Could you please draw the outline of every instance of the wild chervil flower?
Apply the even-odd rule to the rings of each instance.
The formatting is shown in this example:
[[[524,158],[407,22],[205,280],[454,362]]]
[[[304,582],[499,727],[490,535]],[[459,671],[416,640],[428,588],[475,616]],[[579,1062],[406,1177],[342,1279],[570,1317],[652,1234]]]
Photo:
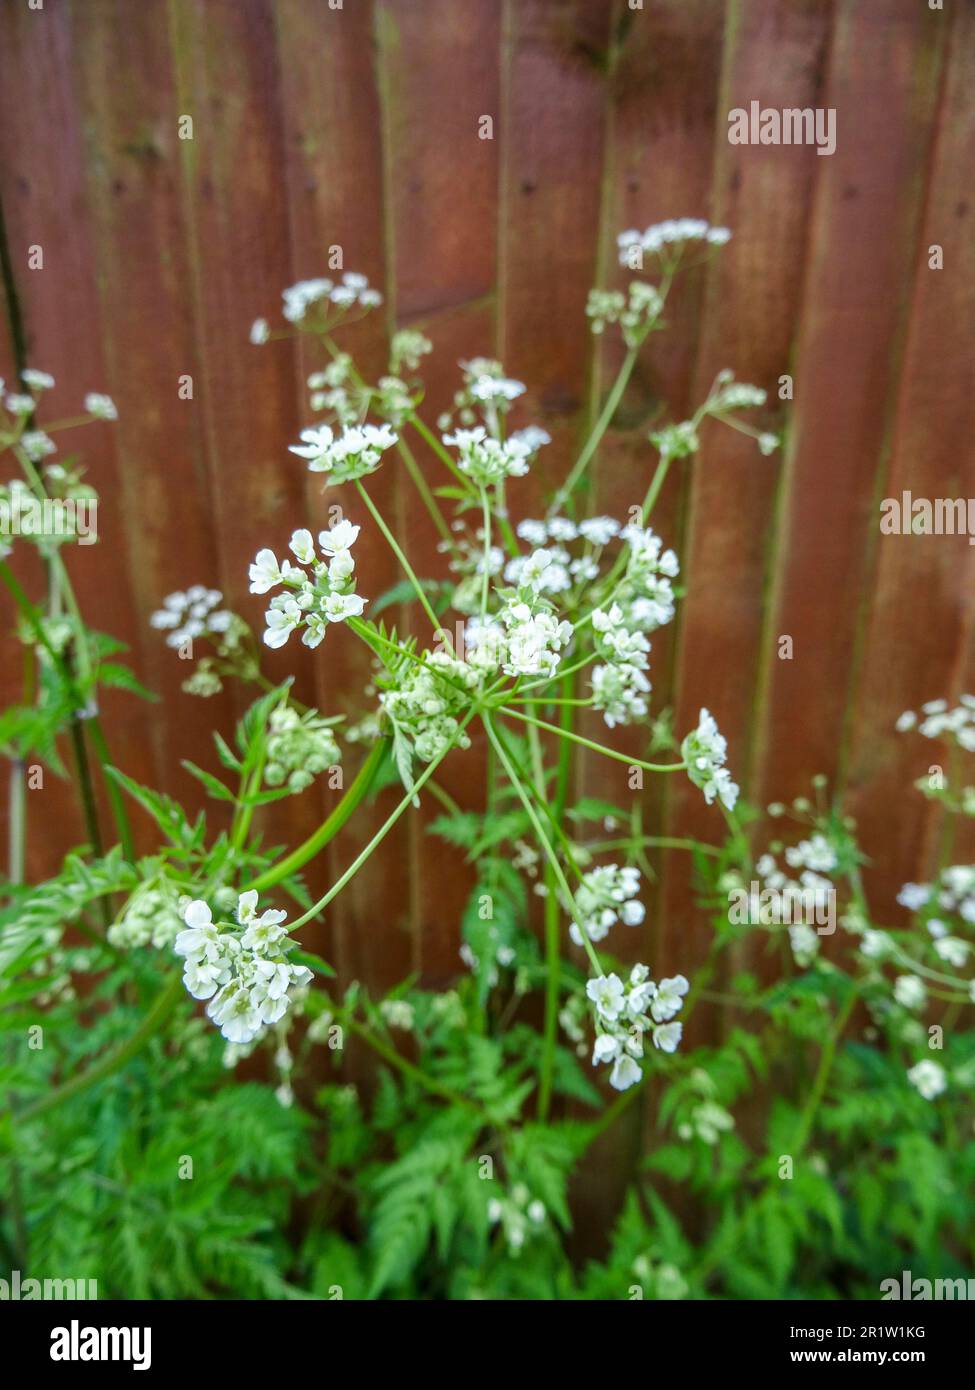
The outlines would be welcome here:
[[[443,755],[455,740],[458,748],[470,747],[470,740],[466,732],[458,735],[459,722],[470,706],[470,692],[478,685],[480,677],[476,668],[444,651],[425,651],[421,660],[408,662],[387,678],[387,686],[380,695],[380,704],[393,727],[407,741],[416,757],[423,763],[431,762]]]
[[[649,1031],[654,1047],[668,1053],[676,1050],[682,1035],[682,1023],[670,1021],[682,1006],[690,985],[683,975],[663,980],[658,984],[649,978],[649,969],[643,965],[635,965],[626,986],[615,973],[588,980],[586,992],[594,1007],[596,1034],[593,1053],[593,1065],[612,1063],[610,1085],[623,1091],[641,1079],[639,1060],[644,1056],[644,1035]]]
[[[330,485],[366,477],[380,466],[382,453],[396,443],[398,437],[388,424],[377,426],[366,424],[345,427],[337,437],[328,425],[303,430],[300,436],[302,444],[289,446],[290,451],[307,460],[309,471],[328,473]]]
[[[293,533],[289,547],[298,561],[298,566],[285,558],[280,564],[271,549],[260,550],[249,571],[251,593],[262,594],[281,583],[289,592],[273,597],[266,613],[265,644],[273,648],[284,646],[293,631],[303,628],[302,642],[313,649],[324,639],[328,625],[361,614],[367,601],[354,592],[354,565],[351,549],[360,528],[342,520],[337,526],[319,533],[318,543],[326,560],[317,558],[310,532],[303,528]],[[300,566],[310,567],[310,574]]]
[[[471,429],[460,429],[443,437],[444,445],[457,448],[459,454],[458,467],[481,487],[489,487],[509,477],[522,476],[528,472],[528,463],[532,450],[525,442],[513,436],[503,441],[488,435],[485,427],[479,425]]]
[[[947,1087],[947,1078],[944,1068],[938,1063],[928,1059],[924,1059],[907,1071],[908,1078],[925,1100],[935,1100]]]
[[[159,630],[167,631],[166,644],[177,649],[195,638],[221,636],[226,633],[234,621],[233,613],[221,607],[223,597],[221,592],[201,585],[195,585],[184,592],[178,591],[164,597],[162,607],[150,616],[150,625]]]
[[[727,754],[727,745],[713,718],[706,709],[701,709],[698,727],[686,736],[681,746],[682,757],[687,764],[688,776],[692,782],[703,790],[706,802],[710,805],[717,797],[728,810],[733,810],[739,794],[739,789],[724,766]]]
[[[22,381],[31,391],[36,392],[52,389],[55,385],[55,379],[51,374],[37,369],[27,368],[21,374]]]
[[[717,246],[726,244],[731,237],[730,229],[723,227],[711,226],[703,219],[682,218],[669,220],[652,225],[642,232],[631,229],[622,233],[617,237],[620,264],[633,268],[635,252],[657,255],[667,246],[684,244],[691,241],[698,241]]]
[[[101,393],[91,392],[84,397],[84,408],[86,412],[98,419],[106,421],[115,421],[119,418],[117,408],[111,397]]]
[[[577,915],[582,918],[582,924],[589,939],[594,942],[602,941],[618,920],[632,927],[642,922],[646,911],[637,899],[640,889],[640,874],[638,869],[610,864],[587,871],[574,895]],[[570,936],[577,945],[583,945],[582,932],[578,923],[574,920],[570,927]]]
[[[289,706],[271,711],[269,721],[264,778],[271,787],[279,786],[286,781],[291,791],[297,793],[309,787],[315,776],[340,763],[341,754],[331,724],[335,722],[322,719],[314,709],[301,714]]]
[[[313,975],[306,967],[289,964],[285,954],[295,947],[281,924],[286,918],[285,912],[270,910],[257,914],[257,892],[252,890],[239,896],[236,922],[245,928],[243,934],[214,925],[210,905],[198,899],[189,903],[183,912],[187,928],[176,936],[173,950],[184,959],[184,985],[194,998],[211,1000],[206,1010],[229,1043],[248,1044],[285,1015],[296,991],[309,983]]]

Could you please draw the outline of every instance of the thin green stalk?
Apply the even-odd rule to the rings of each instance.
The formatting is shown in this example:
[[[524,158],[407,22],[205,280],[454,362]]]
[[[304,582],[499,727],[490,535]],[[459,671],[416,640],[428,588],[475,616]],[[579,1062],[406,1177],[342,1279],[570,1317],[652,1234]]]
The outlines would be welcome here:
[[[426,594],[404,553],[359,479],[355,479],[355,485],[378,527],[398,560],[417,596],[434,630],[438,631],[441,625],[429,602]]]
[[[376,778],[389,746],[388,740],[380,739],[374,744],[361,768],[337,805],[326,819],[305,842],[276,864],[271,866],[249,884],[250,889],[264,891],[297,872],[320,852],[341,829],[368,793]]]
[[[851,990],[849,997],[837,1017],[821,1054],[813,1085],[800,1119],[793,1145],[794,1156],[798,1157],[804,1148],[812,1129],[818,1109],[824,1094],[840,1039],[859,997],[855,990]]]
[[[414,413],[409,417],[409,421],[459,483],[467,490],[472,490],[471,479],[461,471],[454,460],[419,415]]]
[[[487,615],[490,572],[491,528],[491,516],[489,500],[486,490],[481,486],[480,493],[482,510],[483,546],[481,597],[480,615],[483,623]]]
[[[503,766],[522,803],[550,863],[558,883],[563,892],[575,918],[575,903],[574,896],[535,809],[505,750],[489,715],[485,714],[483,718],[484,726]],[[582,923],[578,923],[584,946],[591,964],[597,975],[603,975],[603,968]]]
[[[658,764],[650,763],[609,748],[563,728],[535,718],[504,705],[499,708],[499,712],[555,734],[603,755],[632,766],[636,766],[655,773],[674,772],[686,769],[686,763]]]
[[[569,498],[580,480],[597,449],[616,412],[633,370],[640,349],[638,345],[628,349],[611,390],[595,426],[565,482],[555,495],[547,513],[548,517],[554,516]]]
[[[12,758],[10,764],[8,779],[8,879],[13,886],[24,882],[26,829],[26,797],[25,764],[23,758]]]
[[[453,533],[426,480],[412,451],[401,434],[396,445],[403,460],[406,470],[441,538],[450,548],[452,552],[457,553],[458,549]]]
[[[546,894],[544,914],[544,931],[546,978],[543,1038],[538,1105],[538,1117],[542,1122],[548,1117],[554,1078],[554,1066],[557,1038],[559,994],[561,966],[559,904],[555,891],[554,873],[550,863],[546,861]],[[568,796],[571,771],[571,744],[564,739],[559,746],[554,812],[556,824],[561,824]],[[560,724],[565,729],[570,728],[574,717],[571,697],[567,695],[561,711]],[[563,677],[562,691],[572,691],[572,676]],[[539,741],[538,731],[532,728],[530,732],[534,751]],[[545,800],[545,786],[542,778],[538,793]]]
[[[317,916],[341,891],[371,855],[409,806],[416,802],[418,793],[426,783],[454,745],[459,735],[474,716],[475,711],[471,710],[459,726],[451,742],[441,755],[430,763],[385,822],[353,862],[318,902],[290,925],[290,930],[295,931]]]

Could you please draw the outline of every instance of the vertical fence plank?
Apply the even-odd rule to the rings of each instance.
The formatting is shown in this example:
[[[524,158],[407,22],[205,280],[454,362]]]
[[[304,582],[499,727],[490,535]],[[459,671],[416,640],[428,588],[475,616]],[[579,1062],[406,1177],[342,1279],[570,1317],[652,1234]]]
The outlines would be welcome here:
[[[837,148],[819,171],[801,327],[795,353],[795,400],[786,459],[782,525],[765,671],[765,686],[753,786],[761,799],[786,799],[807,791],[811,774],[836,774],[856,633],[857,599],[868,573],[874,538],[873,488],[889,431],[892,398],[903,341],[906,308],[900,290],[914,263],[924,165],[936,93],[944,24],[938,15],[907,0],[883,0],[868,10],[844,2],[839,9],[824,102],[837,111]],[[792,636],[794,660],[777,660],[774,646],[779,635]]]
[[[14,286],[23,318],[28,364],[50,371],[58,384],[43,400],[41,422],[78,415],[86,390],[111,391],[102,341],[102,325],[92,268],[92,229],[85,185],[80,111],[73,58],[76,37],[67,0],[57,0],[38,11],[7,5],[0,16],[0,45],[4,54],[4,80],[0,87],[0,184]],[[65,557],[83,614],[94,626],[127,642],[138,673],[144,675],[140,648],[146,640],[134,609],[129,581],[128,527],[114,426],[98,424],[58,434],[61,457],[77,451],[99,496],[98,546],[68,546]],[[154,782],[159,765],[145,733],[145,716],[139,701],[121,692],[111,692],[101,702],[114,761],[140,780]],[[43,794],[48,837],[47,864],[54,866],[79,833],[76,822],[49,778]],[[29,269],[29,248],[41,247],[43,267]],[[98,787],[104,839],[111,833],[104,799]],[[149,827],[143,817],[133,815],[140,837]]]
[[[729,6],[728,48],[715,134],[714,220],[733,229],[733,239],[711,261],[699,359],[695,371],[694,402],[704,399],[719,369],[731,367],[739,380],[762,386],[769,394],[769,410],[748,415],[763,427],[777,429],[784,423],[776,382],[788,369],[798,312],[812,189],[820,160],[813,147],[733,146],[727,140],[727,112],[758,100],[763,108],[814,107],[822,104],[821,78],[830,30],[830,0],[811,0],[801,5],[766,0]],[[702,451],[691,472],[688,528],[682,561],[687,592],[678,609],[679,634],[675,726],[680,736],[696,725],[701,707],[709,707],[729,741],[729,763],[747,795],[747,766],[759,662],[766,659],[763,636],[769,551],[774,542],[774,507],[781,471],[781,453],[763,458],[752,439],[712,422],[704,427]],[[711,926],[695,906],[689,857],[668,857],[664,891],[669,969],[702,959]],[[713,842],[722,840],[726,829],[717,808],[708,809],[698,789],[683,778],[667,781],[667,834]]]
[[[899,884],[930,872],[941,819],[935,807],[910,787],[934,763],[950,766],[943,749],[916,734],[896,735],[893,726],[900,712],[941,696],[954,697],[966,663],[964,650],[971,618],[972,551],[962,535],[886,535],[879,537],[875,580],[869,600],[849,754],[847,786],[850,808],[858,818],[870,861],[865,870],[867,886],[876,893],[882,920],[888,920]],[[884,474],[881,496],[901,501],[905,491],[922,500],[975,496],[975,457],[969,443],[975,433],[975,397],[957,365],[969,358],[971,326],[975,318],[975,242],[971,228],[972,206],[964,194],[975,160],[975,16],[970,8],[946,12],[938,21],[952,28],[940,117],[929,152],[930,181],[914,272],[910,322],[889,465]],[[930,267],[929,247],[943,246],[944,270]],[[870,525],[879,528],[879,497],[874,497]]]
[[[340,248],[343,268],[368,275],[372,284],[385,291],[381,127],[374,68],[374,15],[371,3],[337,10],[296,0],[282,0],[276,12],[282,91],[286,180],[294,279],[328,275],[330,248]],[[403,908],[409,893],[406,826],[401,823],[329,910],[323,940],[345,979],[357,979],[371,992],[383,991],[409,971],[410,954]],[[319,476],[303,474],[305,522],[315,532],[329,521],[329,510],[338,505],[362,528],[355,550],[360,591],[374,601],[398,578],[394,559],[351,488],[322,489]],[[352,723],[363,713],[363,692],[372,679],[372,660],[366,648],[347,630],[335,630],[314,661],[318,702],[326,714],[341,713]],[[395,788],[362,809],[327,853],[328,872],[333,881],[376,832],[395,803]],[[368,379],[375,381],[385,368],[387,352],[386,317],[380,309],[336,335],[337,346],[352,352]],[[302,338],[298,346],[298,400],[303,424],[308,423],[306,376],[325,365],[328,355]],[[380,510],[392,514],[396,471],[388,458],[368,484]],[[343,782],[347,785],[362,754],[347,745]],[[323,793],[334,800],[340,790]]]
[[[262,545],[283,554],[292,530],[303,522],[303,473],[286,449],[298,429],[294,354],[285,344],[259,351],[248,340],[249,327],[256,315],[274,311],[291,276],[287,201],[282,195],[283,133],[272,4],[267,0],[202,4],[195,0],[170,0],[170,31],[176,87],[176,119],[192,118],[192,138],[180,140],[187,248],[192,284],[198,368],[193,395],[205,434],[214,508],[213,523],[228,600],[262,633],[264,600],[248,595],[247,565]],[[320,798],[304,796],[279,801],[263,816],[271,843],[295,843],[311,832],[319,818]],[[312,699],[309,669],[296,639],[281,651],[266,654],[266,670],[273,681],[297,673],[298,698]]]
[[[377,12],[386,163],[387,258],[395,327],[419,327],[435,347],[421,365],[426,391],[421,413],[432,428],[460,384],[459,359],[491,354],[494,331],[493,295],[496,281],[495,209],[498,172],[498,63],[500,4],[491,2],[464,10],[445,0],[418,7],[405,0],[383,0]],[[473,881],[455,860],[445,874],[444,845],[426,832],[436,805],[427,798],[428,807],[410,818],[412,911],[417,932],[413,959],[428,984],[442,987],[458,972],[459,921]],[[442,577],[447,560],[437,550],[438,533],[397,459],[394,465],[399,473],[398,518],[413,569],[423,577]],[[484,750],[479,743],[467,753],[447,759],[436,778],[461,805],[477,807]],[[449,481],[437,459],[412,435],[409,444],[434,486]],[[404,616],[423,647],[431,645],[428,622],[414,603]]]
[[[186,374],[199,377],[179,170],[178,108],[168,43],[166,0],[148,0],[135,11],[122,0],[96,0],[76,12],[82,26],[74,44],[85,145],[83,162],[92,222],[92,273],[98,288],[107,379],[119,409],[117,439],[121,458],[119,504],[124,510],[131,587],[141,631],[148,634],[148,617],[166,594],[196,583],[222,587],[220,549],[213,544],[214,509],[199,399],[181,399],[180,379]],[[148,732],[160,755],[159,786],[192,806],[202,803],[200,784],[180,767],[183,757],[209,768],[215,761],[209,725],[227,728],[233,708],[227,691],[202,703],[180,689],[192,669],[153,632],[147,641],[146,679],[172,717],[150,720]],[[209,800],[206,813],[220,823],[223,807]],[[128,76],[123,84],[114,79],[123,70]]]

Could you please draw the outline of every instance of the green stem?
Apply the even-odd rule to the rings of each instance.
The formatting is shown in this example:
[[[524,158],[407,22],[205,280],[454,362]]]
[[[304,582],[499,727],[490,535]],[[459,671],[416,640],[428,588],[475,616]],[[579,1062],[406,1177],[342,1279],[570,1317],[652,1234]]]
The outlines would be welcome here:
[[[342,828],[372,787],[388,748],[388,740],[380,739],[374,744],[361,768],[337,805],[315,832],[301,845],[284,858],[253,880],[249,887],[261,891],[268,889],[297,872],[321,851]]]
[[[440,536],[454,553],[458,552],[456,541],[444,516],[424,476],[414,455],[405,440],[399,435],[397,446],[405,465],[407,472]]]
[[[25,857],[26,802],[25,761],[21,758],[13,758],[10,764],[8,780],[9,803],[8,808],[8,878],[12,885],[22,884],[24,880]]]
[[[603,975],[603,968],[582,923],[578,921],[573,894],[536,811],[509,758],[489,716],[485,714],[483,718],[484,726],[503,766],[522,803],[550,863],[556,878],[579,928],[583,943],[592,966],[598,976]]]
[[[355,485],[378,527],[395,555],[415,592],[434,630],[438,631],[441,625],[431,606],[424,590],[397,541],[390,531],[372,500],[363,486],[361,480],[355,479]]]
[[[469,477],[462,472],[445,448],[421,418],[415,412],[409,418],[414,427],[459,483],[464,487],[465,491],[472,491],[472,485]]]
[[[474,716],[475,711],[471,710],[459,726],[451,742],[441,755],[430,763],[385,822],[353,862],[318,902],[290,925],[290,930],[295,931],[317,916],[341,891],[371,855],[409,806],[416,802],[418,793],[426,783],[454,745],[459,735]]]
[[[486,620],[488,604],[491,538],[491,521],[490,506],[486,490],[482,487],[480,491],[482,509],[483,541],[483,567],[481,591],[481,602],[480,613],[482,621]]]
[[[833,1028],[822,1052],[812,1088],[802,1114],[793,1144],[794,1157],[798,1157],[804,1148],[812,1129],[816,1114],[823,1097],[839,1041],[856,1004],[858,996],[855,990],[851,990],[849,997],[837,1017]]]
[[[499,712],[558,735],[598,753],[631,766],[636,766],[655,773],[674,772],[686,769],[686,763],[658,764],[650,763],[609,748],[559,726],[542,721],[513,709],[506,705],[500,707]]]
[[[556,493],[547,513],[548,517],[554,516],[570,497],[599,445],[614,416],[633,370],[639,350],[639,345],[629,348],[597,422],[564,484]]]

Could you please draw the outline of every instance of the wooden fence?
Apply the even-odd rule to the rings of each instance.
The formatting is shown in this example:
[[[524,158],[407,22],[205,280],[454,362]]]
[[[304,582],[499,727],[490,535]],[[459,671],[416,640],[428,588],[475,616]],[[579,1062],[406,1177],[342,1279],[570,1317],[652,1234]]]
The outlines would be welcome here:
[[[673,216],[704,216],[735,229],[731,245],[679,290],[668,331],[642,359],[593,472],[600,507],[618,512],[642,496],[653,463],[646,432],[655,419],[683,418],[724,364],[771,391],[768,426],[786,431],[783,453],[763,459],[747,441],[715,426],[698,461],[668,482],[654,524],[680,552],[688,590],[675,625],[654,639],[655,704],[673,704],[681,731],[708,705],[729,737],[732,769],[759,804],[804,793],[818,771],[844,789],[872,857],[868,882],[886,903],[899,882],[924,874],[938,848],[939,818],[909,785],[939,754],[892,731],[900,710],[963,688],[973,675],[973,551],[964,537],[880,536],[879,499],[907,490],[926,498],[975,494],[973,331],[975,304],[975,4],[960,0],[694,0],[332,0],[15,0],[0,2],[0,190],[8,279],[0,374],[11,380],[24,360],[57,376],[52,410],[70,416],[88,388],[112,394],[121,419],[62,438],[81,451],[101,496],[99,546],[74,550],[70,566],[89,620],[129,642],[135,667],[163,703],[111,699],[107,713],[113,756],[134,777],[196,801],[180,758],[213,765],[209,729],[234,717],[230,698],[199,701],[179,692],[186,670],[146,623],[162,595],[196,581],[215,586],[259,624],[261,601],[247,594],[246,567],[256,550],[323,516],[316,484],[286,450],[302,423],[303,379],[315,361],[286,342],[255,349],[247,337],[254,316],[276,313],[282,286],[323,271],[329,245],[386,292],[386,309],[352,332],[356,352],[378,373],[388,330],[414,324],[430,335],[429,419],[451,399],[460,357],[496,354],[529,387],[523,414],[554,436],[540,469],[549,483],[565,471],[612,375],[612,352],[588,334],[583,313],[589,286],[612,279],[614,233]],[[466,875],[412,816],[340,900],[316,944],[371,987],[386,986],[412,969],[439,987],[455,976]],[[710,930],[692,900],[687,856],[668,855],[636,956],[692,972]],[[760,106],[835,108],[837,147],[729,144],[728,110]],[[365,672],[360,655],[339,635],[301,662],[299,694],[330,712],[352,709]],[[39,875],[84,836],[69,793],[51,780],[30,798],[30,871]],[[433,528],[390,464],[375,479],[379,502],[398,521],[419,571],[436,572]],[[669,834],[720,835],[721,822],[691,787],[670,778],[648,809]],[[322,790],[266,813],[269,839],[292,842],[313,828],[335,794]],[[363,591],[377,595],[398,577],[382,540],[363,534]],[[586,770],[591,791],[625,796],[625,766]],[[348,832],[319,878],[347,862],[368,827]],[[3,693],[16,700],[20,664],[7,644]],[[464,802],[472,781],[457,759],[446,784]],[[296,659],[293,647],[269,663],[282,676]],[[776,385],[790,374],[795,400],[782,405]],[[179,139],[180,117],[192,116],[192,140]],[[483,115],[492,117],[494,139],[478,138]],[[780,659],[780,636],[792,637],[793,659]],[[943,269],[931,268],[930,246],[943,247]],[[193,400],[176,389],[189,373]]]

